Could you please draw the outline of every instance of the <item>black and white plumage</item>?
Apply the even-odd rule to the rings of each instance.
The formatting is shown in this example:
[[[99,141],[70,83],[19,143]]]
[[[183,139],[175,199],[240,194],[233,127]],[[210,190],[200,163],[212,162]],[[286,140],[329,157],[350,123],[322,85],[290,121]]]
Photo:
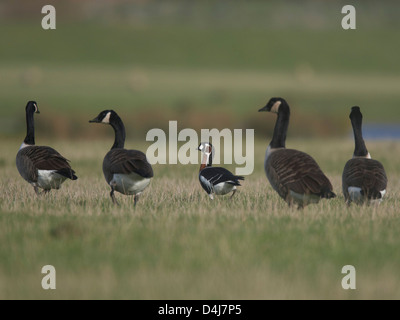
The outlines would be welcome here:
[[[233,175],[230,171],[224,168],[220,167],[212,167],[212,160],[214,152],[214,147],[210,144],[212,143],[202,142],[197,149],[203,153],[203,157],[199,173],[199,180],[202,187],[207,193],[211,199],[214,199],[214,195],[225,195],[232,192],[231,198],[236,192],[237,186],[241,186],[239,180],[244,180],[244,177],[240,176]]]
[[[111,189],[110,195],[114,203],[118,204],[114,194],[115,190],[125,195],[134,195],[134,205],[136,206],[139,196],[148,186],[153,176],[153,170],[144,153],[137,150],[128,150],[124,148],[126,134],[124,125],[121,119],[115,111],[111,110],[104,110],[94,119],[88,122],[95,123],[109,124],[113,127],[115,134],[115,140],[111,149],[106,155],[103,161],[103,170],[104,176]]]
[[[40,113],[36,101],[28,101],[26,108],[26,112],[27,134],[16,156],[16,166],[21,176],[29,183],[33,186],[36,193],[40,194],[39,189],[43,189],[45,193],[49,192],[52,189],[59,189],[62,183],[67,179],[76,180],[77,178],[67,159],[51,147],[45,146],[35,146],[34,113]]]
[[[273,188],[289,205],[296,204],[301,208],[312,203],[318,203],[323,197],[328,199],[336,197],[331,183],[314,159],[309,155],[301,151],[290,149],[286,149],[285,145],[290,116],[290,108],[287,102],[282,98],[271,98],[265,107],[258,110],[276,113],[278,115],[275,127],[272,141],[267,149],[264,164],[264,168],[268,179]]]
[[[342,181],[343,193],[347,204],[354,202],[358,204],[381,202],[386,193],[386,190],[388,181],[384,167],[379,161],[372,159],[370,154],[367,149],[362,134],[362,114],[358,106],[354,106],[351,110],[350,117],[354,133],[355,147],[353,158],[348,161],[345,166],[342,177]]]

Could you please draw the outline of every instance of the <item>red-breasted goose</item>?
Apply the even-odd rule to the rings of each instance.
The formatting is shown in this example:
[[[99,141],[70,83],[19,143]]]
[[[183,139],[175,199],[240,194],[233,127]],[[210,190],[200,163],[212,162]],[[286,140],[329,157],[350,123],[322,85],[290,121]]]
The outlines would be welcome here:
[[[289,205],[296,204],[301,208],[312,203],[318,203],[322,197],[328,199],[336,197],[331,183],[314,159],[309,155],[301,151],[290,149],[286,149],[285,145],[290,116],[290,108],[287,102],[282,98],[271,98],[265,106],[258,111],[266,111],[278,114],[272,140],[266,152],[264,167],[267,177],[273,188]]]
[[[125,195],[134,195],[134,205],[136,206],[139,196],[148,186],[153,176],[153,170],[144,153],[137,150],[128,150],[124,148],[126,134],[124,125],[121,119],[115,111],[111,110],[103,110],[95,119],[88,121],[91,123],[99,123],[111,125],[115,133],[115,140],[111,149],[106,155],[103,162],[103,171],[105,178],[111,189],[110,195],[114,203],[118,204],[114,194],[115,190]]]
[[[36,101],[29,101],[26,106],[26,114],[27,134],[16,156],[16,166],[21,176],[34,187],[36,194],[40,194],[39,189],[43,189],[45,194],[52,189],[59,189],[62,183],[67,179],[76,180],[77,178],[67,159],[51,147],[45,146],[35,146],[34,113],[40,113]]]
[[[377,202],[381,202],[386,193],[387,183],[388,181],[384,167],[379,161],[372,159],[370,154],[367,149],[362,134],[362,121],[363,117],[359,107],[354,105],[351,110],[350,117],[354,133],[355,149],[353,156],[346,164],[343,172],[342,179],[343,192],[346,201],[349,205],[353,202],[360,204]]]
[[[199,172],[199,180],[202,187],[213,201],[215,195],[225,195],[232,192],[231,199],[236,192],[237,186],[241,186],[239,180],[244,180],[244,177],[240,176],[235,176],[228,170],[224,168],[220,167],[212,167],[212,161],[214,150],[214,148],[211,143],[206,142],[202,142],[197,149],[203,153],[203,157]]]

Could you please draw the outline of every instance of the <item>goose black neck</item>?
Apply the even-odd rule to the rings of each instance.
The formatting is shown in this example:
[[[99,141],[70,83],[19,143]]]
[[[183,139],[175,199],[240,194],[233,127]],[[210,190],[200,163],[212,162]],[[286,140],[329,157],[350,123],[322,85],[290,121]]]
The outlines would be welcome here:
[[[353,117],[351,119],[354,134],[355,144],[354,156],[359,157],[364,157],[368,155],[368,151],[366,147],[362,132],[362,117],[363,116],[360,115]]]
[[[124,148],[124,146],[126,135],[124,124],[119,116],[116,116],[110,124],[113,128],[115,133],[115,140],[113,145],[111,149],[120,148]]]
[[[27,134],[24,140],[24,143],[28,145],[35,145],[35,140],[34,121],[34,111],[30,110],[26,110],[26,120],[27,130]]]
[[[271,148],[285,148],[286,139],[288,128],[290,116],[290,110],[288,106],[283,104],[282,104],[279,109],[277,120],[276,122],[274,131],[273,138],[270,144]]]

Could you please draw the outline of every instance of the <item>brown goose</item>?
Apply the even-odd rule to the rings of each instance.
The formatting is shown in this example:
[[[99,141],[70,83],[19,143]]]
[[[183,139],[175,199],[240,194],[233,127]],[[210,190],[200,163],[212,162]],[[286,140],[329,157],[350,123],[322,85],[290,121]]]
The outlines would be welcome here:
[[[386,193],[387,183],[388,181],[384,167],[379,161],[371,159],[371,156],[366,147],[362,132],[362,114],[358,106],[354,106],[351,110],[350,117],[354,133],[355,147],[353,158],[346,163],[342,177],[342,182],[343,192],[346,201],[349,205],[353,202],[360,204],[377,202],[381,202]]]
[[[126,135],[124,125],[121,119],[115,111],[111,110],[104,110],[94,119],[88,122],[93,123],[99,123],[108,124],[113,127],[115,134],[115,140],[111,149],[106,155],[103,162],[103,171],[105,178],[111,189],[110,195],[114,203],[118,204],[114,194],[115,191],[119,192],[126,195],[134,195],[134,205],[136,206],[139,196],[148,186],[153,176],[153,170],[144,153],[137,150],[128,150],[124,149],[125,139]]]
[[[59,189],[62,183],[67,179],[75,180],[78,178],[68,162],[69,161],[51,147],[43,146],[35,146],[34,113],[39,113],[38,107],[36,101],[28,101],[26,108],[26,112],[27,134],[16,156],[16,166],[21,176],[34,187],[36,194],[39,194],[39,188],[43,189],[45,194],[52,189]]]
[[[271,98],[267,105],[259,110],[278,114],[272,141],[267,149],[265,158],[264,167],[267,177],[275,191],[290,205],[296,203],[300,209],[311,203],[318,203],[321,198],[332,198],[336,197],[330,182],[314,159],[309,155],[300,151],[290,149],[286,149],[285,145],[290,115],[290,108],[286,101],[282,98]]]

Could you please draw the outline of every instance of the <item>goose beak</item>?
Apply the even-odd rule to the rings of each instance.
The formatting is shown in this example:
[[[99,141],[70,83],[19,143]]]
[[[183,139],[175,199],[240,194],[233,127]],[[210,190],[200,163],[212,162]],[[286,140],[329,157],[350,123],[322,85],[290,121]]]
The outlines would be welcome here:
[[[99,122],[98,118],[93,118],[95,119],[89,120],[89,123],[99,123]]]
[[[269,111],[267,107],[267,106],[264,107],[258,110],[258,112]]]

